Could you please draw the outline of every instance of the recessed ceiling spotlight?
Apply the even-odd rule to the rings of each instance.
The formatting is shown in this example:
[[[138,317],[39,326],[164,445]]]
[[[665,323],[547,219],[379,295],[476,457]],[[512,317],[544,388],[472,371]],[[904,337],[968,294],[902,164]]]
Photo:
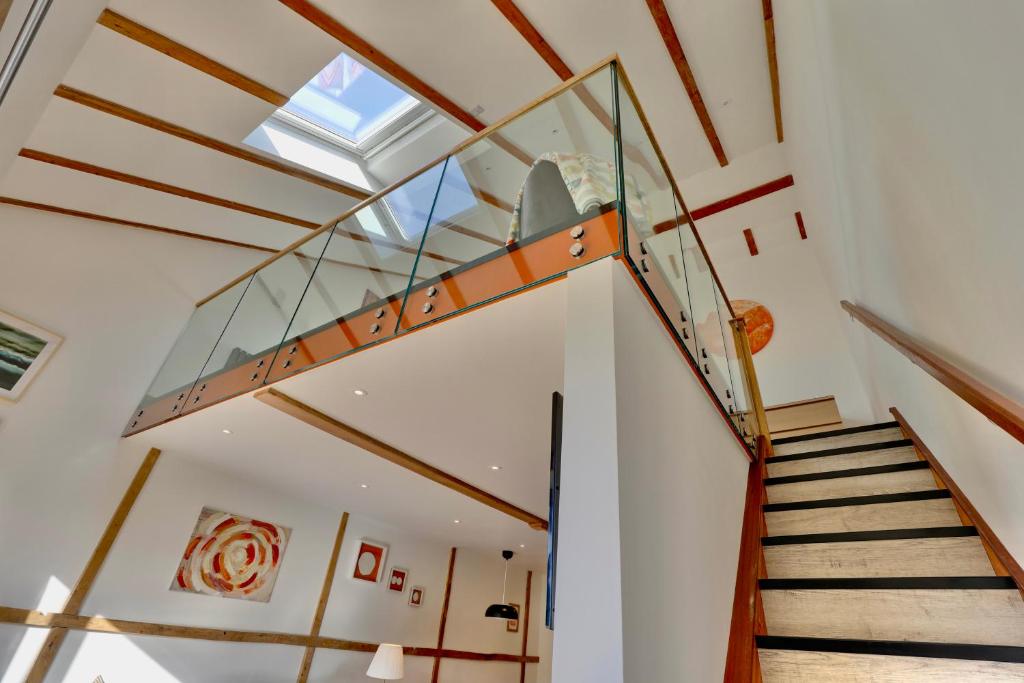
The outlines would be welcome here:
[[[524,544],[520,544],[519,547],[522,548],[526,548],[526,545]]]
[[[354,395],[361,397],[363,397],[367,395],[366,391],[362,389],[355,389],[353,392]]]
[[[461,522],[461,520],[457,519],[455,519],[454,518],[453,523],[458,524],[462,523]]]
[[[365,484],[360,484],[360,488],[366,489],[368,488],[368,484],[363,483]]]
[[[232,432],[230,429],[222,429],[222,433],[229,435],[233,433]]]
[[[489,468],[494,471],[498,471],[502,469],[502,467],[501,466],[493,465]]]

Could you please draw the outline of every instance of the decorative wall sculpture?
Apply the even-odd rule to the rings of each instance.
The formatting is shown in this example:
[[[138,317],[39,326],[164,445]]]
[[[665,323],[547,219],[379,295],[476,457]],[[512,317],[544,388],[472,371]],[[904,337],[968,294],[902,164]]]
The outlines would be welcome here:
[[[0,312],[0,398],[16,401],[62,341],[61,337],[4,312]]]
[[[289,528],[204,507],[201,512],[171,585],[171,590],[265,602],[269,601],[290,535]]]

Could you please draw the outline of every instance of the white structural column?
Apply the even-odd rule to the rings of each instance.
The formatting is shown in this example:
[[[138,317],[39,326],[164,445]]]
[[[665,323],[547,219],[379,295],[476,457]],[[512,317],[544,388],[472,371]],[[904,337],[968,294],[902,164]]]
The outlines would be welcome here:
[[[564,413],[553,679],[561,683],[640,681],[655,683],[720,679],[723,674],[742,521],[748,463],[740,446],[649,304],[621,263],[608,259],[572,272],[568,279]]]

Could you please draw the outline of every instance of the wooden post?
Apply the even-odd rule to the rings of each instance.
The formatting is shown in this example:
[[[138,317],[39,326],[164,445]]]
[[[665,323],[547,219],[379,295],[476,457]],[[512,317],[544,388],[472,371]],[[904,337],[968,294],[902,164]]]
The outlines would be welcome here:
[[[523,628],[521,654],[525,657],[527,652],[530,617],[532,571],[528,571],[527,575],[525,596],[524,603],[524,612],[522,622]],[[526,661],[521,662],[520,677],[520,683],[525,683],[526,671]]]
[[[320,630],[336,572],[337,562],[345,533],[349,516],[349,512],[344,512],[341,518],[329,562],[310,632],[310,637],[315,639],[319,636]],[[307,683],[316,646],[308,645],[305,651],[296,683]]]
[[[755,369],[744,319],[739,317],[729,321],[732,328],[739,362],[743,376],[752,415],[754,419],[757,435],[764,436],[766,443],[765,450],[768,456],[772,455],[771,435]]]
[[[442,651],[452,587],[454,569],[456,560],[457,548],[453,547],[451,549],[443,604],[438,636],[437,649]],[[439,669],[441,658],[439,655],[434,661],[431,679],[431,683],[438,683]]]
[[[161,451],[152,447],[148,452],[116,509],[85,567],[65,603],[62,613],[72,615],[78,614],[116,538],[156,463]],[[68,632],[67,628],[52,628],[49,633],[24,683],[42,683],[46,676]]]

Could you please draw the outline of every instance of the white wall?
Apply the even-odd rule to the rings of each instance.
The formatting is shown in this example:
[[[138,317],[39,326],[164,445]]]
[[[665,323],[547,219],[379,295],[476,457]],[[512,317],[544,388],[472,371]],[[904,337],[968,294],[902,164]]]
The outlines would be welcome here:
[[[982,3],[864,0],[812,4],[782,0],[775,7],[787,145],[806,218],[821,232],[820,255],[838,296],[853,299],[1018,401],[1024,401],[1024,359],[1019,352],[1024,323],[1017,314],[1024,278],[1020,264],[1024,235],[1020,229],[1020,188],[1024,180],[1024,141],[1019,133],[1024,97],[1014,69],[1024,56],[1018,30],[1024,20],[1024,5],[1007,0]],[[884,420],[889,404],[900,408],[1017,558],[1024,557],[1024,499],[1018,494],[1024,478],[1024,449],[856,322],[843,323],[872,396],[876,416]]]
[[[739,444],[624,267],[610,258],[569,275],[561,511],[553,679],[559,681],[641,681],[653,683],[717,680],[723,673],[728,636],[748,463]]]

